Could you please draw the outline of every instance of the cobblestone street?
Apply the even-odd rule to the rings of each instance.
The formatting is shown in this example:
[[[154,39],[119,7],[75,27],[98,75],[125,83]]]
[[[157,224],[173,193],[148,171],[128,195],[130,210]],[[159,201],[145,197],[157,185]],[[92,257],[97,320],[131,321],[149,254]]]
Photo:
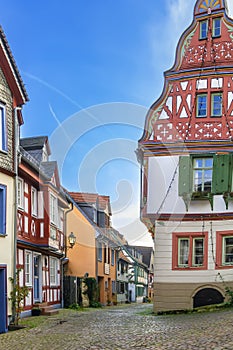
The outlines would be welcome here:
[[[0,335],[0,350],[17,349],[17,350],[56,349],[67,349],[71,350],[80,349],[100,349],[105,350],[109,349],[113,350],[128,349],[149,349],[172,350],[180,349],[187,350],[191,349],[202,350],[208,350],[233,349],[233,334],[232,330],[233,320],[233,310],[199,314],[168,316],[156,316],[146,315],[152,309],[152,305],[126,305],[118,307],[112,307],[81,312],[68,311],[64,313],[46,319],[46,322],[36,328],[19,330]]]

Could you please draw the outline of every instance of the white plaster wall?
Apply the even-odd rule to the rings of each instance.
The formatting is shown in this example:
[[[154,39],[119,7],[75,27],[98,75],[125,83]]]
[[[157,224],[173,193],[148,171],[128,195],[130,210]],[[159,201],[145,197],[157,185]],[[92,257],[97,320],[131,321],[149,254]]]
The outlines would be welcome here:
[[[7,283],[8,295],[9,297],[12,286],[9,280],[9,277],[13,277],[14,241],[14,215],[15,217],[14,210],[15,206],[14,195],[14,187],[15,189],[14,179],[0,172],[0,184],[7,186],[7,197],[6,220],[6,236],[0,236],[0,264],[7,265]],[[8,306],[8,314],[12,313],[11,312],[11,304],[9,301]]]
[[[179,160],[179,156],[162,156],[160,157],[150,157],[148,161],[148,185],[147,208],[147,213],[154,214],[158,211],[161,213],[166,213],[187,214],[185,204],[182,198],[178,196],[179,167],[170,191],[160,211],[159,209],[164,199],[172,179]],[[214,207],[212,211],[208,200],[192,200],[188,209],[188,213],[210,213],[217,212],[215,213],[229,212],[233,211],[233,201],[229,202],[228,210],[226,210],[226,206],[222,196],[214,196]]]
[[[204,222],[204,231],[208,233],[208,265],[207,270],[195,270],[191,271],[190,269],[186,270],[185,269],[179,270],[172,270],[172,234],[176,232],[202,232],[203,227],[203,222],[201,221],[189,222],[175,222],[173,221],[160,223],[156,222],[155,245],[155,271],[154,278],[155,282],[174,283],[205,283],[220,282],[218,275],[219,271],[225,281],[232,281],[233,272],[233,268],[231,269],[222,270],[215,269],[216,247],[216,231],[227,231],[233,230],[233,225],[232,221],[222,221],[212,222],[212,240],[211,237],[211,222]]]

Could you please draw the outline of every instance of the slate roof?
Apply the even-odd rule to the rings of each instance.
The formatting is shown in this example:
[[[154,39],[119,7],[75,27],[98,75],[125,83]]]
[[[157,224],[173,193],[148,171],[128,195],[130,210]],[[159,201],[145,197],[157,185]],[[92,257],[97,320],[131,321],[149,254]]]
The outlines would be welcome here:
[[[52,154],[51,153],[51,152],[48,141],[48,137],[46,136],[39,136],[37,137],[32,137],[24,138],[20,139],[20,146],[30,154],[36,161],[40,162],[42,161],[43,151],[44,145],[46,144],[48,155]]]
[[[25,100],[25,101],[29,101],[28,95],[24,84],[18,69],[14,58],[5,34],[3,30],[2,26],[0,26],[0,37],[4,47],[8,55],[10,62],[15,73],[16,78],[24,96]]]
[[[41,162],[40,167],[40,171],[41,169],[46,176],[48,179],[49,177],[50,181],[53,176],[57,167],[57,162],[55,161],[51,161],[47,162]]]
[[[152,247],[140,246],[135,246],[133,247],[137,250],[143,255],[142,260],[144,264],[145,264],[149,267],[150,267],[151,257],[152,252],[153,254],[153,249]]]
[[[39,136],[35,137],[31,137],[25,138],[20,139],[20,145],[25,149],[28,151],[28,150],[39,149],[43,148],[45,143],[48,141],[48,137],[46,136]]]

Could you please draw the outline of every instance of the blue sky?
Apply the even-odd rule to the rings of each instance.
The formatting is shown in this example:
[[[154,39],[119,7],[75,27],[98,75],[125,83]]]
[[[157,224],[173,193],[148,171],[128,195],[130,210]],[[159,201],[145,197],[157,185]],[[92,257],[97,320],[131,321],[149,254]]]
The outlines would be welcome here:
[[[139,170],[134,152],[142,132],[146,111],[161,93],[163,85],[163,72],[173,65],[176,45],[181,34],[191,22],[195,0],[73,0],[65,1],[53,0],[36,2],[29,0],[3,0],[1,4],[0,22],[5,32],[28,92],[30,101],[24,108],[23,112],[25,124],[22,129],[22,136],[48,135],[51,139],[53,156],[59,160],[60,174],[64,186],[71,190],[92,191],[111,196],[114,214],[113,224],[134,244],[151,244],[151,240],[145,230],[144,226],[139,223]],[[67,150],[63,154],[59,147]],[[233,6],[228,0],[230,11]]]

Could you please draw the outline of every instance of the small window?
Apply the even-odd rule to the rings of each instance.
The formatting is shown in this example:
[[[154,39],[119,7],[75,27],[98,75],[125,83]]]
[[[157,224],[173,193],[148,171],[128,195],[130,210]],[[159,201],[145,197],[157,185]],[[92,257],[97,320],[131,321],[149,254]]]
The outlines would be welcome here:
[[[113,248],[111,251],[111,265],[114,266],[115,262],[115,252]]]
[[[205,158],[194,158],[193,161],[193,180],[194,178],[193,185],[193,191],[196,192],[211,192],[212,183],[213,163],[213,158],[209,158],[207,157]]]
[[[0,235],[5,235],[6,233],[6,186],[2,185],[0,185],[0,219]]]
[[[34,188],[32,188],[31,191],[31,205],[32,215],[37,216],[38,205],[37,202],[38,204],[37,199],[37,190]]]
[[[206,19],[205,21],[201,21],[200,24],[200,39],[205,39],[207,38],[208,30],[208,22]]]
[[[97,253],[98,259],[98,261],[102,261],[103,258],[102,254],[103,256],[102,252],[103,254],[102,244],[100,243],[98,243]]]
[[[189,258],[189,238],[179,238],[179,240],[178,245],[179,243],[178,250],[178,266],[179,266],[183,267],[188,266]]]
[[[221,19],[219,18],[217,18],[213,20],[213,25],[212,36],[215,37],[220,37],[221,35]]]
[[[192,265],[195,266],[202,266],[204,261],[204,238],[194,238],[193,241],[193,260]]]
[[[51,258],[50,256],[50,284],[52,285],[56,285],[57,283],[57,259],[55,258]]]
[[[50,222],[54,224],[55,225],[57,225],[58,210],[57,199],[53,194],[50,194]]]
[[[199,94],[201,95],[197,95],[197,117],[206,117],[207,115],[207,94]]]
[[[233,265],[233,236],[226,236],[228,237],[223,237],[223,247],[222,260],[222,264],[225,265]]]
[[[7,151],[7,142],[6,125],[6,112],[5,105],[4,105],[0,103],[0,151]]]
[[[17,193],[18,198],[17,199],[18,203],[18,207],[22,209],[24,209],[24,181],[22,179],[18,178],[18,195]]]
[[[208,255],[208,232],[191,232],[189,233],[173,233],[173,246],[172,269],[207,269]]]
[[[25,282],[26,286],[31,286],[32,284],[32,253],[26,251],[25,256]]]
[[[219,117],[222,116],[222,94],[220,93],[213,93],[211,96],[211,116],[215,117]]]

